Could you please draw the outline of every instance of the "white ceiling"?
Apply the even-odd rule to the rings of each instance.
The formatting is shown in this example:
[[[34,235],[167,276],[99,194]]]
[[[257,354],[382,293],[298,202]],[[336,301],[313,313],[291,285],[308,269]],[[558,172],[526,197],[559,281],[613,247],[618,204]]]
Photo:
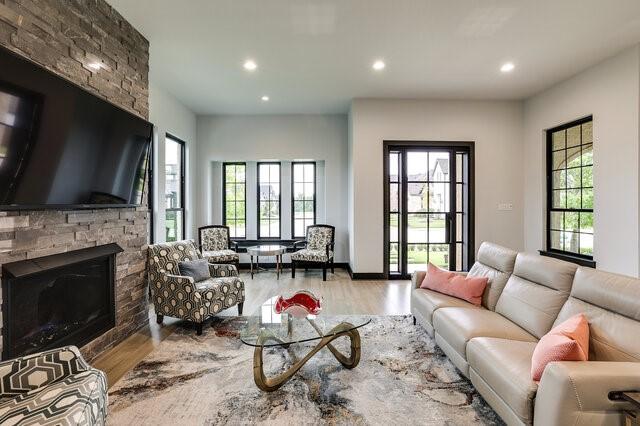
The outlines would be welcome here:
[[[640,41],[640,0],[245,0],[107,0],[150,40],[151,46],[151,79],[199,114],[310,113],[345,113],[351,99],[358,97],[504,99],[525,98],[619,51]],[[517,67],[510,75],[500,74],[499,67],[505,61],[513,61]],[[246,58],[254,59],[259,67],[250,74],[241,67]],[[371,64],[382,57],[387,65],[383,72],[373,72]],[[260,102],[260,96],[267,94],[270,102]]]

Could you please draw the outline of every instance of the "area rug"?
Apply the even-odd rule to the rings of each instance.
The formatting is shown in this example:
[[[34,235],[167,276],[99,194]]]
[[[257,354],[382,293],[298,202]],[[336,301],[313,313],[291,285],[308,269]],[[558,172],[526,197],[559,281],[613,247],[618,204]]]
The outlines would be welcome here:
[[[434,342],[422,328],[413,324],[410,316],[380,316],[361,329],[362,355],[360,364],[350,371],[341,366],[327,349],[323,349],[302,368],[291,381],[275,392],[267,393],[259,390],[254,383],[252,370],[253,348],[241,343],[238,336],[245,320],[241,317],[219,318],[198,337],[192,329],[180,329],[168,337],[147,357],[109,390],[109,423],[115,425],[125,424],[146,425],[207,425],[214,424],[247,425],[251,424],[304,425],[330,424],[335,425],[427,425],[502,424],[499,418],[473,388],[469,381],[462,377]],[[265,350],[265,360],[271,375],[293,361],[291,354],[280,348]],[[348,354],[346,337],[334,342]],[[297,347],[303,354],[305,349]]]

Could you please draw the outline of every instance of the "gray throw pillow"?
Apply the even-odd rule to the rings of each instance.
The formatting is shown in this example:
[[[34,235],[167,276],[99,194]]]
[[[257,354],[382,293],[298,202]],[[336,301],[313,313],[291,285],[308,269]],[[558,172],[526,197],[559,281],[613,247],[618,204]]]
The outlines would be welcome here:
[[[198,259],[200,260],[186,261],[179,262],[179,270],[181,275],[191,277],[193,278],[195,282],[199,282],[207,279],[211,277],[209,269],[207,259]]]

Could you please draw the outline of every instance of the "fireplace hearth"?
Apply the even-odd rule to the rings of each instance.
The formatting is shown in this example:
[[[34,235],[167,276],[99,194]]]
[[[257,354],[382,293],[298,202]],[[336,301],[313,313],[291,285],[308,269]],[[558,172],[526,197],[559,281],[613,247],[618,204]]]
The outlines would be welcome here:
[[[115,326],[115,298],[114,293],[116,254],[124,250],[115,243],[28,260],[9,263],[2,265],[3,323],[3,343],[2,360],[70,344],[80,347],[94,339]]]

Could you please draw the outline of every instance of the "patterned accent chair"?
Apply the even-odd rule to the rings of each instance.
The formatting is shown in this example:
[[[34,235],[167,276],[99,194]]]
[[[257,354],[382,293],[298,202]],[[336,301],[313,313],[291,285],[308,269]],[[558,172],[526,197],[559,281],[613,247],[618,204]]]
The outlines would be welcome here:
[[[295,278],[295,270],[298,265],[306,268],[315,267],[322,267],[323,275],[323,281],[326,281],[327,270],[329,267],[334,274],[334,251],[335,227],[328,225],[319,225],[311,225],[307,227],[305,240],[295,242],[293,246],[294,249],[300,246],[305,247],[291,254],[291,260],[292,278]]]
[[[89,366],[75,346],[68,346],[6,361],[0,363],[0,424],[25,425],[105,425],[107,412],[107,381],[104,373]]]
[[[210,225],[198,228],[199,240],[199,246],[203,256],[211,263],[218,264],[235,264],[239,271],[239,256],[237,252],[237,242],[231,240],[229,227],[224,225]]]
[[[243,303],[245,299],[244,282],[239,278],[236,266],[225,264],[209,264],[211,278],[195,283],[192,277],[180,275],[178,264],[182,261],[199,259],[203,258],[200,252],[195,246],[195,242],[191,240],[185,240],[176,242],[150,245],[148,252],[148,278],[158,323],[162,323],[164,316],[174,317],[194,322],[196,326],[197,334],[201,336],[203,322],[224,309],[237,305],[239,315],[242,315]]]

